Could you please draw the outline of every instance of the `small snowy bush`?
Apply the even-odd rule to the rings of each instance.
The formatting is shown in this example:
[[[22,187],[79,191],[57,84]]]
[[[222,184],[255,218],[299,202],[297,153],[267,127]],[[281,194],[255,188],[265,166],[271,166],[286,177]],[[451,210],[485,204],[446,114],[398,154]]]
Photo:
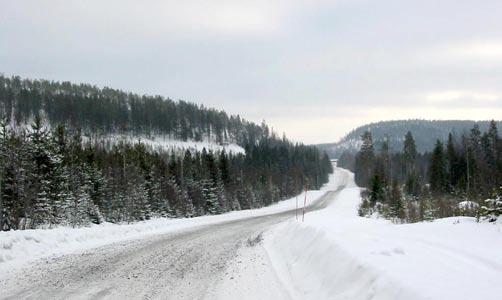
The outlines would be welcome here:
[[[502,187],[501,187],[498,194],[494,197],[490,199],[485,200],[486,206],[482,206],[481,209],[480,214],[482,218],[490,222],[495,222],[502,213]]]

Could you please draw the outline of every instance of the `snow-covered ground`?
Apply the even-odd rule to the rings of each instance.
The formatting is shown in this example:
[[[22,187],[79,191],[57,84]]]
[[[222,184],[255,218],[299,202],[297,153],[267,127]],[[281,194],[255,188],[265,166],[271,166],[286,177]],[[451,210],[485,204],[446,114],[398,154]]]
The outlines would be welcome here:
[[[304,200],[304,194],[260,209],[236,211],[220,215],[199,217],[188,219],[176,219],[162,218],[129,224],[120,225],[108,223],[81,228],[62,227],[51,229],[46,229],[0,232],[0,279],[9,272],[14,271],[27,264],[41,258],[52,257],[68,254],[103,246],[113,243],[143,238],[156,235],[165,234],[217,223],[277,213],[295,208],[297,197],[299,202]],[[324,194],[320,191],[308,191],[307,196],[307,202],[311,203]]]
[[[195,151],[202,151],[204,148],[208,151],[220,151],[224,149],[227,153],[240,154],[245,154],[245,150],[240,146],[234,143],[228,143],[220,144],[214,141],[217,139],[211,139],[210,143],[205,137],[204,141],[195,141],[191,140],[183,141],[159,135],[150,136],[142,135],[120,134],[113,134],[115,135],[102,136],[98,138],[101,144],[112,146],[119,143],[136,144],[141,143],[150,147],[154,150],[173,151],[182,153],[186,150]],[[85,140],[89,140],[88,136]]]
[[[357,208],[360,201],[359,190],[351,179],[352,184],[340,192],[331,206],[326,209],[309,213],[304,224],[293,220],[279,224],[264,236],[264,246],[277,276],[289,292],[292,298],[299,299],[489,299],[502,297],[502,233],[501,224],[477,223],[474,218],[463,217],[442,219],[434,222],[400,225],[393,224],[386,220],[357,217]],[[346,171],[337,168],[335,177]]]
[[[141,143],[154,150],[173,151],[179,154],[183,154],[185,150],[196,151],[201,151],[205,148],[206,150],[215,152],[224,150],[228,153],[239,154],[245,154],[245,149],[233,142],[228,141],[222,144],[218,143],[215,135],[208,136],[206,135],[202,137],[202,141],[187,140],[185,141],[173,138],[168,135],[156,134],[147,135],[143,134],[136,134],[130,132],[126,133],[122,133],[90,135],[85,132],[82,137],[83,143],[92,140],[93,143],[97,141],[101,144],[108,148],[120,143],[130,144],[132,145]],[[33,118],[28,119],[24,124],[15,124],[13,117],[9,128],[19,133],[23,131],[29,132],[32,130],[30,125],[34,122]],[[45,117],[42,123],[45,130],[50,131],[54,129]]]

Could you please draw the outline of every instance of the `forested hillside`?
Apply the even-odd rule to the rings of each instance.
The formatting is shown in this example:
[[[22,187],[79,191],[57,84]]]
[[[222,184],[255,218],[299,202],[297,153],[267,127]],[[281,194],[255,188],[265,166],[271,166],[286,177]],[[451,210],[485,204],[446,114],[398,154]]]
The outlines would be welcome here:
[[[184,141],[189,140],[201,141],[210,139],[215,142],[234,142],[241,145],[261,139],[269,134],[269,128],[264,124],[258,125],[242,119],[238,116],[228,116],[224,111],[220,111],[184,101],[176,101],[159,96],[144,96],[108,88],[100,88],[86,84],[73,84],[69,82],[58,82],[43,80],[22,79],[18,77],[7,77],[0,75],[0,109],[6,116],[9,123],[17,125],[29,124],[36,115],[40,115],[54,127],[61,123],[72,128],[78,128],[85,133],[96,135],[123,133],[148,135],[160,135]]]
[[[367,131],[371,132],[375,146],[380,147],[385,140],[388,144],[390,152],[396,152],[400,151],[407,132],[412,132],[416,143],[418,153],[430,152],[434,147],[437,139],[443,142],[447,141],[449,134],[458,139],[464,134],[468,134],[471,128],[476,124],[478,125],[480,130],[484,131],[488,130],[489,125],[489,121],[452,120],[399,120],[397,121],[383,121],[369,124],[356,128],[336,143],[321,144],[317,145],[321,150],[325,151],[333,158],[339,158],[345,152],[355,154],[359,149],[361,145],[360,137]],[[499,120],[496,124],[500,127],[502,124]]]
[[[317,188],[326,182],[332,169],[329,158],[315,147],[291,143],[285,137],[277,138],[265,124],[259,125],[210,109],[184,102],[176,102],[158,97],[144,97],[108,89],[99,89],[89,86],[1,77],[1,101],[3,113],[0,126],[0,230],[50,227],[59,225],[84,226],[91,223],[112,222],[129,222],[158,217],[190,217],[265,206],[296,194],[306,187]],[[108,133],[121,132],[170,135],[175,138],[186,139],[216,136],[217,140],[235,139],[245,150],[245,154],[206,150],[196,151],[188,149],[183,153],[148,147],[142,143],[118,143],[106,147],[96,139],[83,139],[83,131]],[[49,120],[51,126],[44,126],[44,121]]]
[[[387,141],[378,147],[374,144],[372,134],[368,131],[361,135],[361,150],[354,156],[344,153],[339,162],[340,166],[352,169],[355,173],[355,178],[358,185],[367,188],[360,211],[361,215],[371,215],[376,212],[386,217],[401,221],[410,222],[462,215],[483,217],[491,221],[496,220],[502,212],[502,144],[495,121],[490,121],[488,130],[482,131],[476,123],[467,133],[457,137],[450,133],[445,144],[437,138],[432,152],[418,153],[413,132],[404,134],[400,152],[391,153]]]

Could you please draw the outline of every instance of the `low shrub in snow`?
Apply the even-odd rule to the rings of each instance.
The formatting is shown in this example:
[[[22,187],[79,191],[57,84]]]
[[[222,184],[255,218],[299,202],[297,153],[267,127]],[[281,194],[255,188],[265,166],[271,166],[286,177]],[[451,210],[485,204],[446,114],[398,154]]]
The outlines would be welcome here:
[[[486,205],[481,207],[480,214],[482,219],[486,220],[490,222],[495,222],[502,213],[502,186],[499,191],[498,195],[495,195],[493,198],[485,200]]]

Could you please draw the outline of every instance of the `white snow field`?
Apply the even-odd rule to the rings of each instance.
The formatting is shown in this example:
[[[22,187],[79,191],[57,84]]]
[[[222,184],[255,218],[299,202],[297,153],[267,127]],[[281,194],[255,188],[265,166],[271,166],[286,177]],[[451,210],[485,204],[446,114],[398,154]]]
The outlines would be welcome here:
[[[135,145],[140,143],[152,148],[153,150],[157,150],[183,152],[186,150],[195,151],[202,151],[204,148],[208,151],[220,151],[224,150],[228,153],[239,154],[245,154],[245,150],[240,146],[235,143],[227,143],[221,144],[217,143],[215,136],[209,139],[205,136],[204,141],[196,141],[190,140],[184,141],[171,138],[167,136],[157,135],[148,136],[144,135],[118,134],[101,136],[92,139],[98,140],[100,144],[111,146],[120,143]],[[87,136],[84,140],[90,140]]]
[[[360,189],[355,186],[352,173],[337,168],[326,186],[320,191],[308,191],[308,203],[312,203],[303,223],[295,218],[296,198],[291,199],[266,208],[191,219],[158,219],[127,225],[108,224],[79,229],[65,228],[8,232],[0,232],[0,299],[101,299],[128,299],[132,298],[165,299],[453,299],[498,299],[502,294],[502,224],[477,223],[473,218],[451,218],[425,223],[397,225],[385,220],[357,217]]]

